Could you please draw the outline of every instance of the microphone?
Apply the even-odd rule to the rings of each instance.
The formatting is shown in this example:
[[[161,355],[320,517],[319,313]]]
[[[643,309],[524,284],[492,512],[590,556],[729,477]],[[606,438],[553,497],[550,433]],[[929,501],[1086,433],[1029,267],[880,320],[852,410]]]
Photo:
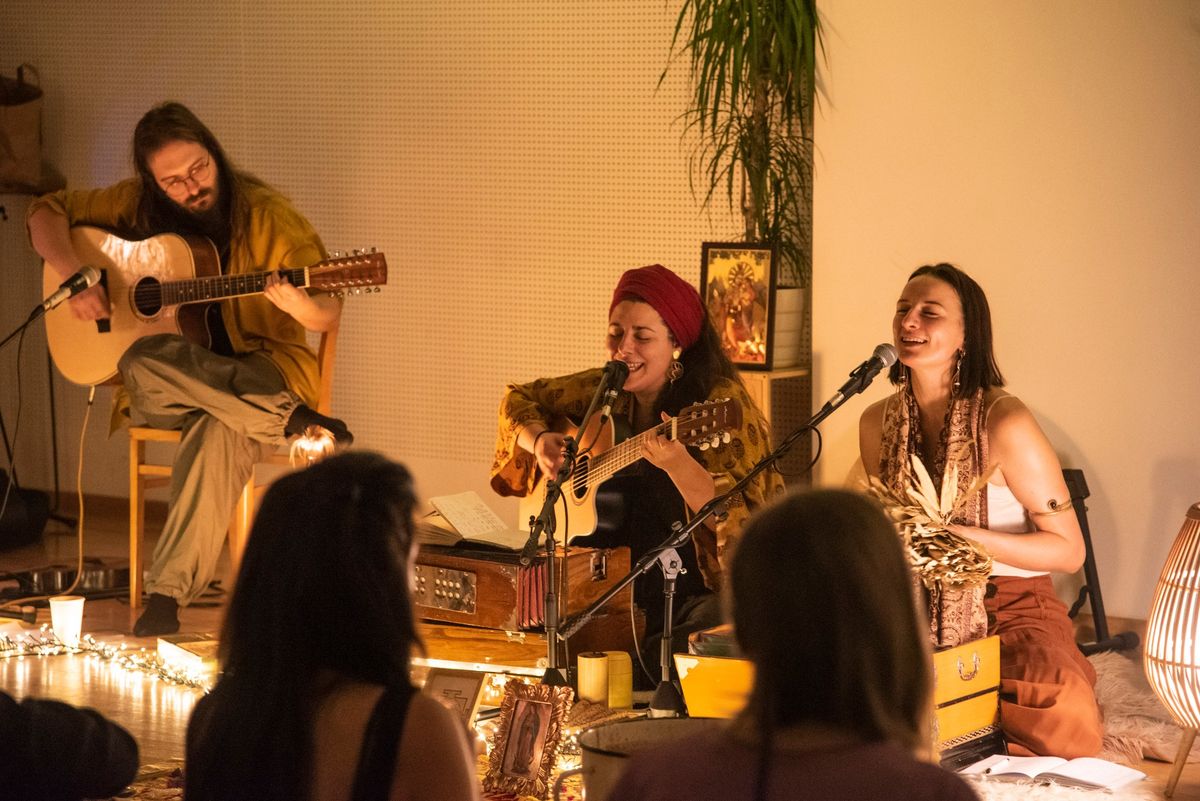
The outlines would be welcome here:
[[[625,381],[628,377],[629,369],[625,362],[617,360],[611,360],[605,366],[601,385],[604,389],[603,404],[601,412],[601,421],[610,418],[612,406],[616,401]]]
[[[871,357],[855,368],[850,374],[849,380],[843,384],[831,399],[826,403],[825,407],[831,410],[842,404],[846,399],[864,390],[873,380],[879,372],[895,363],[897,359],[897,353],[894,345],[883,343],[876,347]]]
[[[86,265],[61,284],[57,290],[42,302],[41,307],[43,311],[48,311],[53,309],[69,298],[96,284],[100,278],[100,271],[90,265]]]
[[[583,425],[586,426],[587,420],[594,412],[598,401],[603,400],[603,406],[601,414],[601,422],[610,416],[612,406],[616,401],[629,372],[628,364],[618,360],[612,360],[605,365],[601,379],[584,419]],[[525,566],[531,564],[539,549],[539,539],[534,533],[536,525],[531,523],[530,535],[520,553],[519,560],[521,565]],[[560,469],[560,478],[563,477]]]

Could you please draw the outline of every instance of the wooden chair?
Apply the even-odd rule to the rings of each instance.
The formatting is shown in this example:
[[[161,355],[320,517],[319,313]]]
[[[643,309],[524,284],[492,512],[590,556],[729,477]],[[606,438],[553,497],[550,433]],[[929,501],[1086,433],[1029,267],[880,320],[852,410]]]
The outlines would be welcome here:
[[[183,432],[177,429],[160,429],[144,426],[132,426],[129,430],[130,458],[130,606],[137,609],[141,604],[144,557],[142,547],[145,530],[145,490],[169,484],[172,465],[147,461],[146,442],[167,442],[179,444]],[[235,575],[251,526],[257,502],[270,482],[262,482],[256,465],[241,495],[228,530],[231,564]],[[331,413],[332,381],[338,329],[337,324],[321,335],[318,352],[319,388],[317,411],[327,415]],[[287,454],[275,451],[258,464],[291,464]]]

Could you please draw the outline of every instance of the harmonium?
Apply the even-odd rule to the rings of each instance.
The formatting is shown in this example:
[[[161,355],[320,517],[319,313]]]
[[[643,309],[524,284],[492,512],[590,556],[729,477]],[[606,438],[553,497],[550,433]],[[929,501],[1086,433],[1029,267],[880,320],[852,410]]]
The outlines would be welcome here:
[[[515,551],[422,544],[416,560],[414,602],[428,658],[534,666],[548,654],[544,632],[548,566],[544,552],[524,566]],[[629,548],[597,549],[577,547],[557,550],[556,564],[559,625],[586,608],[628,573],[631,564]],[[632,584],[616,596],[560,650],[563,655],[599,650],[623,650],[632,646]],[[640,631],[645,626],[639,611],[634,618]]]
[[[998,636],[994,635],[935,652],[933,656],[934,682],[934,711],[933,734],[934,748],[941,766],[949,770],[957,770],[992,754],[1008,752],[1000,725],[999,710],[1000,657]]]

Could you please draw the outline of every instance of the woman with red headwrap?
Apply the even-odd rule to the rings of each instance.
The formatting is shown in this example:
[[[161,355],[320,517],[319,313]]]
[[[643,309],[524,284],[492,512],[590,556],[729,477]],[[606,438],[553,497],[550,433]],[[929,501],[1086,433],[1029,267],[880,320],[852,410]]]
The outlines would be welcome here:
[[[743,422],[723,447],[701,451],[660,436],[647,437],[643,445],[642,458],[607,481],[603,488],[621,496],[619,519],[601,520],[601,532],[573,542],[598,547],[630,546],[634,561],[669,536],[671,523],[683,519],[740,479],[771,449],[766,424],[722,349],[695,289],[665,267],[654,265],[624,272],[610,303],[607,347],[611,358],[625,363],[630,370],[612,416],[627,423],[631,433],[641,433],[690,405],[713,399],[733,399],[741,405]],[[554,476],[562,460],[563,435],[549,429],[554,419],[567,417],[577,425],[599,387],[602,370],[593,370],[509,387],[500,407],[499,430],[491,484],[500,495],[528,495],[542,474]],[[677,577],[673,651],[686,651],[686,634],[722,622],[716,595],[744,520],[756,508],[784,489],[779,474],[768,469],[728,503],[728,514],[716,522],[711,518],[693,535],[693,546],[678,549],[687,572]],[[662,573],[653,570],[635,584],[634,599],[647,615],[647,648],[653,656],[662,626]]]

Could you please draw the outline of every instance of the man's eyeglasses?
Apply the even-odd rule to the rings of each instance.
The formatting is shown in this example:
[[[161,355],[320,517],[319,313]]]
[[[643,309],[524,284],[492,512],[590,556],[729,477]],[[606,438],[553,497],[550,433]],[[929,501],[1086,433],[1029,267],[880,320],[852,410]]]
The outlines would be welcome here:
[[[193,183],[197,185],[211,178],[213,165],[210,157],[206,157],[193,165],[185,176],[171,178],[161,183],[161,187],[168,196],[178,199],[185,197],[188,191],[188,184]]]

